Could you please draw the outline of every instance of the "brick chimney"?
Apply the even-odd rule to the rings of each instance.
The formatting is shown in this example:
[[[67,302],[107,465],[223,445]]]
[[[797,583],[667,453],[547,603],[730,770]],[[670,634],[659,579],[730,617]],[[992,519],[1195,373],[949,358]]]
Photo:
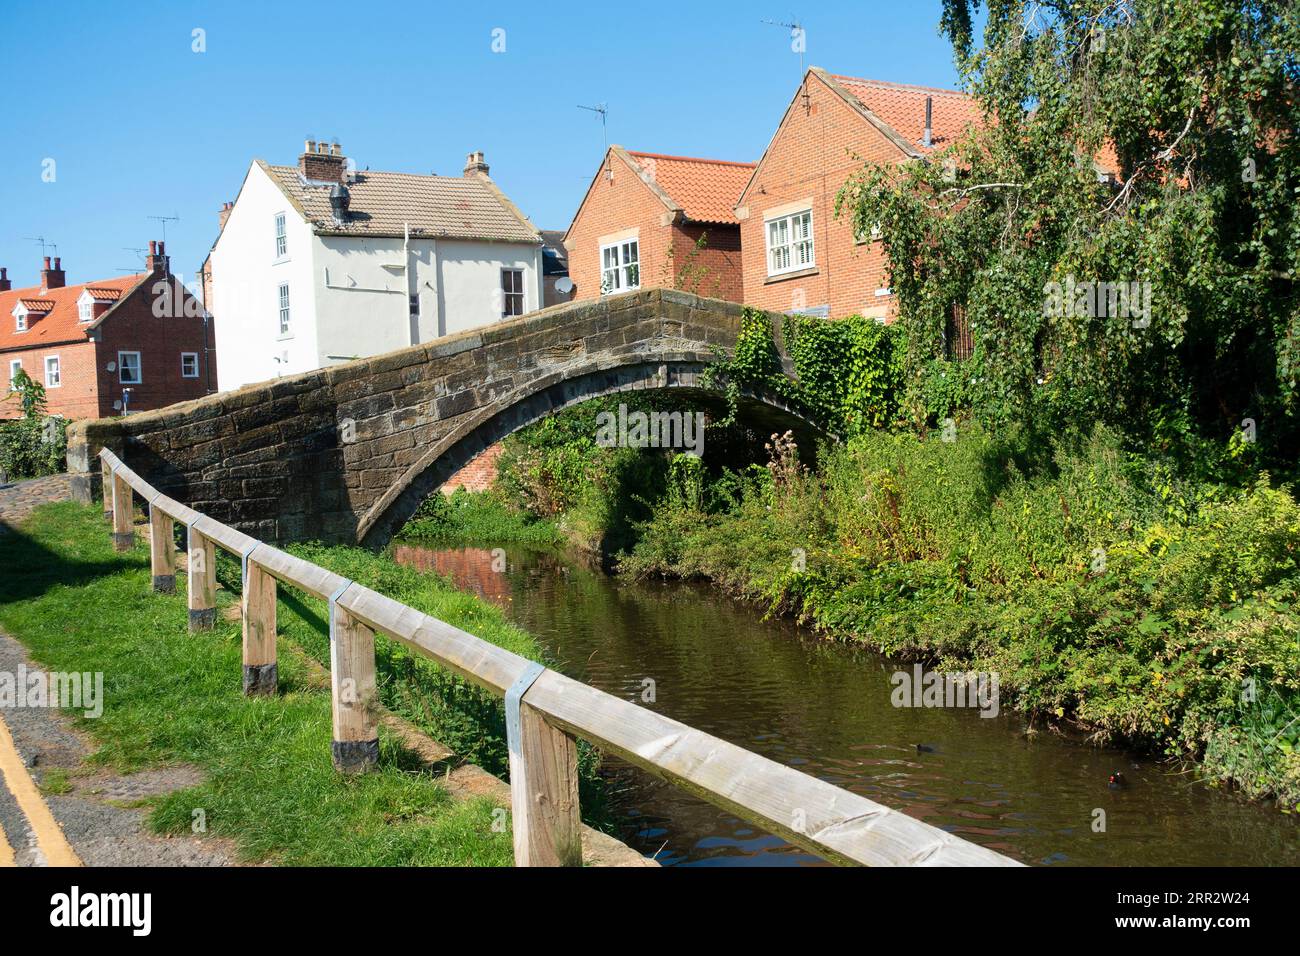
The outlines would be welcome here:
[[[223,230],[233,208],[233,202],[224,202],[219,214],[219,230]]]
[[[11,282],[7,275],[7,268],[0,267],[0,292],[9,291],[13,288]]]
[[[463,171],[463,176],[469,178],[478,175],[488,176],[489,172],[489,167],[484,158],[484,153],[481,151],[476,151],[468,154],[466,164]]]
[[[41,287],[46,290],[61,288],[65,286],[65,273],[61,266],[61,259],[56,257],[51,268],[51,259],[47,255],[44,259],[44,266],[41,272]]]
[[[318,182],[344,183],[346,175],[346,160],[339,145],[306,140],[304,153],[299,157],[299,171],[305,179]]]
[[[149,244],[149,254],[146,260],[146,267],[148,272],[163,275],[169,274],[169,265],[168,258],[165,253],[165,242],[151,240]]]

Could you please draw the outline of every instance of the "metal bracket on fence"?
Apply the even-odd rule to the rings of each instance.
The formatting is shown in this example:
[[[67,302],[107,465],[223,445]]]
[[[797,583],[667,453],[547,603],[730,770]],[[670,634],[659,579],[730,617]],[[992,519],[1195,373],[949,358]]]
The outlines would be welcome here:
[[[521,730],[520,705],[523,696],[546,669],[541,663],[530,662],[520,676],[505,693],[505,707],[508,750],[512,756],[521,757],[521,747],[520,736]]]
[[[248,577],[249,557],[257,548],[261,546],[262,542],[256,541],[241,552],[241,586],[246,589],[248,582]]]
[[[332,643],[334,638],[335,628],[335,612],[338,599],[355,583],[351,580],[345,580],[343,584],[331,594],[328,600],[329,635]]]

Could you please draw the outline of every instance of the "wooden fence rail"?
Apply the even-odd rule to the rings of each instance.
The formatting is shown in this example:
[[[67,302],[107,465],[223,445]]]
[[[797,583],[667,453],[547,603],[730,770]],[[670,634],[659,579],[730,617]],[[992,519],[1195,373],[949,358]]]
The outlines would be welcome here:
[[[360,772],[378,762],[378,703],[373,639],[378,632],[506,700],[515,865],[571,865],[581,863],[576,741],[580,738],[828,860],[844,864],[1014,866],[1018,862],[874,802],[567,677],[215,521],[156,491],[108,449],[101,450],[106,516],[111,511],[115,547],[125,550],[132,542],[132,492],[149,503],[153,588],[163,592],[174,589],[173,522],[187,526],[189,623],[192,630],[211,628],[215,617],[215,552],[218,547],[242,560],[243,685],[246,695],[276,692],[276,582],[294,587],[328,603],[333,707],[333,760],[340,772]]]

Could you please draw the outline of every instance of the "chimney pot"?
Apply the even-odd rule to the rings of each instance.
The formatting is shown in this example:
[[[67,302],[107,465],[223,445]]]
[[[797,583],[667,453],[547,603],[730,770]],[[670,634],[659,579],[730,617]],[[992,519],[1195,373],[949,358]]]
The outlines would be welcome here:
[[[45,271],[51,269],[51,259],[49,256],[45,256],[43,262]]]
[[[0,267],[0,292],[6,291],[10,291],[12,287],[9,279],[7,275],[7,268]]]
[[[165,255],[165,243],[161,241],[158,244],[158,255]]]
[[[157,240],[150,240],[149,245],[149,253],[151,257],[157,254]]]
[[[56,271],[61,270],[61,258],[57,256],[54,260],[54,268]]]

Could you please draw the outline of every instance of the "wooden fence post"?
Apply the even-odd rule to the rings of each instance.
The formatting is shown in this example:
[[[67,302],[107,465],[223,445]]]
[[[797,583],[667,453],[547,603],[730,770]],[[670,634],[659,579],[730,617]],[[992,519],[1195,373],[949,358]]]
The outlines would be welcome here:
[[[113,539],[115,550],[121,552],[130,550],[134,544],[132,488],[123,477],[113,474]]]
[[[278,688],[278,673],[276,640],[277,616],[277,583],[275,578],[252,560],[251,553],[244,555],[244,566],[241,604],[243,631],[243,691],[246,696],[274,695]]]
[[[149,510],[152,584],[153,590],[160,593],[173,593],[175,589],[175,562],[174,523],[172,517],[150,503]]]
[[[113,517],[113,474],[106,462],[100,459],[101,470],[103,505],[104,518],[111,522]]]
[[[187,582],[188,591],[189,629],[195,631],[211,629],[215,622],[215,584],[216,557],[214,542],[190,525],[188,529],[187,547],[188,551]]]
[[[374,631],[336,604],[352,582],[346,582],[329,600],[333,732],[332,753],[335,769],[345,773],[357,773],[367,771],[378,762],[378,696],[375,670]]]
[[[506,714],[511,796],[514,858],[516,866],[582,866],[582,856],[577,743],[575,738],[549,724],[542,713],[522,700],[530,685],[545,671],[540,664],[532,664],[506,693]]]

